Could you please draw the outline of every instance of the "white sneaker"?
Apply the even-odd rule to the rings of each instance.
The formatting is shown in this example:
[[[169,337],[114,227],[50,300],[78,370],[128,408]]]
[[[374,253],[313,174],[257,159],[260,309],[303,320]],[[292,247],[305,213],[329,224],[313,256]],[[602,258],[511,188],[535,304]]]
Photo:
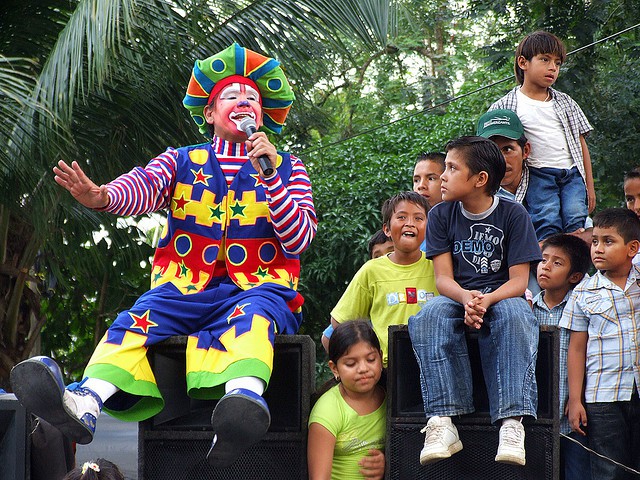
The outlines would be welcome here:
[[[526,462],[525,450],[524,446],[525,432],[522,422],[514,419],[505,419],[502,424],[499,434],[499,444],[495,461],[511,464],[524,466]]]
[[[87,414],[96,420],[101,411],[101,406],[95,396],[95,394],[89,394],[87,388],[84,388],[73,391],[65,390],[63,396],[63,402],[67,409],[75,415],[79,419],[83,419]]]
[[[463,447],[458,434],[457,429],[449,417],[441,417],[435,416],[430,418],[426,426],[420,431],[425,434],[424,446],[420,454],[420,464],[425,465],[443,459],[448,458],[460,451]]]

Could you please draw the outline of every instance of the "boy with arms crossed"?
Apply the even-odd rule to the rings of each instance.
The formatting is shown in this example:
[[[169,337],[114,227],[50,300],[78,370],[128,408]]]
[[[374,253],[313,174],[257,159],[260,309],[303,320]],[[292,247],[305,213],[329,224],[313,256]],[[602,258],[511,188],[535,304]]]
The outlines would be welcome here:
[[[383,354],[383,364],[387,365],[388,353],[388,326],[406,324],[410,316],[418,312],[423,305],[437,295],[435,276],[432,261],[425,258],[420,246],[424,238],[429,208],[427,200],[417,192],[402,192],[385,201],[382,208],[383,232],[393,239],[394,251],[387,255],[366,262],[355,275],[342,296],[331,313],[331,321],[334,326],[347,321],[361,319],[370,319],[374,330],[378,336]]]
[[[446,168],[442,176],[443,202],[432,209],[427,229],[427,257],[433,259],[440,296],[427,303],[419,313],[409,319],[409,332],[421,373],[421,383],[425,412],[428,422],[424,429],[425,443],[420,455],[420,461],[423,465],[449,457],[463,448],[450,417],[473,412],[472,379],[465,338],[465,326],[480,330],[479,341],[483,372],[487,386],[492,423],[502,419],[498,451],[496,461],[525,465],[524,429],[521,423],[523,415],[536,416],[537,402],[537,386],[535,382],[535,369],[539,331],[537,322],[523,296],[527,285],[530,262],[540,260],[540,252],[529,216],[521,205],[495,196],[505,172],[505,159],[495,143],[481,137],[462,137],[447,144]]]
[[[539,240],[543,240],[554,233],[573,232],[584,227],[586,217],[595,207],[595,193],[590,156],[585,139],[592,128],[578,104],[566,94],[551,88],[557,79],[560,68],[566,57],[565,45],[556,36],[544,31],[537,31],[525,37],[518,46],[515,53],[515,74],[519,85],[491,106],[489,110],[506,109],[516,112],[524,127],[526,136],[532,146],[528,161],[530,178],[525,201]]]
[[[571,330],[568,354],[568,376],[569,386],[568,417],[572,429],[582,435],[588,435],[591,448],[600,454],[636,470],[640,469],[640,404],[638,393],[640,386],[640,322],[637,317],[640,303],[640,267],[631,264],[640,247],[640,222],[633,211],[620,208],[611,208],[598,213],[594,218],[593,240],[591,246],[591,259],[599,272],[575,288],[566,306],[559,326]],[[592,478],[600,480],[626,480],[634,477],[613,463],[591,455]]]
[[[568,234],[558,234],[547,238],[542,245],[542,259],[537,268],[537,280],[542,290],[533,300],[533,312],[541,325],[557,326],[573,288],[582,280],[590,267],[589,246],[579,237]],[[567,438],[561,437],[560,442],[561,467],[564,473],[564,480],[590,480],[591,476],[589,455],[587,451]],[[560,329],[559,376],[559,406],[561,419],[560,433],[569,436],[579,442],[585,443],[576,433],[572,433],[567,418],[564,413],[568,394],[567,367],[567,353],[569,341],[569,332],[565,329]]]

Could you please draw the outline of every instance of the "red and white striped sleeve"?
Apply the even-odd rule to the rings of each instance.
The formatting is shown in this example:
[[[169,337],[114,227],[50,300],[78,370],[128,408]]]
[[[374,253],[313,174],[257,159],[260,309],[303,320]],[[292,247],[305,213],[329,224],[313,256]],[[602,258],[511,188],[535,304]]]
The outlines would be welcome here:
[[[123,216],[129,216],[153,212],[167,207],[170,202],[177,164],[177,151],[169,147],[165,152],[152,159],[144,168],[137,167],[127,173],[120,176],[107,184],[109,200],[108,205],[101,210]]]
[[[315,235],[317,228],[317,219],[313,202],[311,184],[305,168],[301,160],[291,154],[292,172],[290,178],[286,180],[286,186],[279,175],[264,180],[267,187],[266,195],[274,230],[285,251],[290,254],[300,254],[309,246]]]

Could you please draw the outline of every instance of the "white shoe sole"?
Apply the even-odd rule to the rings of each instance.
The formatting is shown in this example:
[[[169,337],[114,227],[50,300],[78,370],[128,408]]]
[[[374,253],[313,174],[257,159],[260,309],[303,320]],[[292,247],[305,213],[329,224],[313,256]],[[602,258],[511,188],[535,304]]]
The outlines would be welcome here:
[[[526,463],[526,458],[517,455],[505,454],[497,454],[494,461],[513,465],[524,466]]]
[[[443,452],[434,452],[420,455],[420,461],[421,465],[427,465],[450,457],[454,454],[462,450],[463,446],[461,441],[459,439],[458,441],[449,446],[448,450]]]

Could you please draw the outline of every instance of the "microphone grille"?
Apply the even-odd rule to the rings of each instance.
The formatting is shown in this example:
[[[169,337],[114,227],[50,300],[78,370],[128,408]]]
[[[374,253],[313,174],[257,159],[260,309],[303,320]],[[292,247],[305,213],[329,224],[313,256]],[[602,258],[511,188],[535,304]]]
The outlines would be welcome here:
[[[251,127],[255,129],[257,125],[254,119],[250,117],[244,117],[239,124],[239,127],[244,131]]]

